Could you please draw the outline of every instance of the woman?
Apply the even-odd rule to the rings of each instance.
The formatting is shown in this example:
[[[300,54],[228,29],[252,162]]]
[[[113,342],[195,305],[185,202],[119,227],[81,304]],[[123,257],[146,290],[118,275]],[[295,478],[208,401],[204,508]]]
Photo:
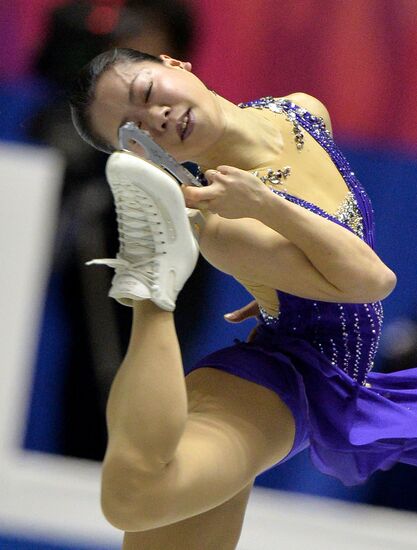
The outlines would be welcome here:
[[[172,313],[137,292],[129,351],[115,378],[108,402],[109,441],[103,467],[102,504],[105,515],[113,525],[126,531],[124,548],[234,549],[237,545],[250,490],[257,475],[309,446],[314,465],[350,485],[364,482],[376,469],[387,469],[398,461],[417,464],[416,403],[406,390],[416,386],[417,371],[387,375],[371,373],[382,322],[381,300],[393,290],[397,278],[373,251],[373,222],[370,201],[332,139],[329,113],[318,100],[300,92],[281,99],[268,98],[237,106],[212,92],[191,72],[191,64],[164,56],[154,58],[129,50],[118,50],[100,55],[82,73],[72,98],[73,120],[81,136],[94,146],[110,153],[118,148],[118,127],[132,119],[180,162],[193,161],[200,166],[209,186],[182,188],[187,207],[203,211],[206,222],[200,229],[199,250],[214,266],[238,279],[256,298],[235,320],[258,313],[258,326],[250,342],[239,342],[201,360],[184,379]]]

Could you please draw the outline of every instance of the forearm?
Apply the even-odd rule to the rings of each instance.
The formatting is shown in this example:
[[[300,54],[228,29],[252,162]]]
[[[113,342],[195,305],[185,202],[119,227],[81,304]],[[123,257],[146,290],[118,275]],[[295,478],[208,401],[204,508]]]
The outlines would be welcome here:
[[[370,301],[381,299],[390,293],[394,287],[396,282],[395,275],[378,257],[368,245],[351,232],[335,223],[286,200],[268,190],[268,192],[257,211],[256,218],[267,226],[276,231],[300,249],[319,273],[342,294],[358,298],[358,302],[363,300]]]
[[[142,462],[143,467],[152,469],[160,463],[167,463],[173,456],[185,428],[188,412],[187,395],[180,351],[177,339],[172,313],[159,309],[149,301],[136,303],[133,314],[132,333],[127,353],[112,384],[107,406],[107,422],[109,442],[108,452],[116,456],[120,453],[127,453]]]

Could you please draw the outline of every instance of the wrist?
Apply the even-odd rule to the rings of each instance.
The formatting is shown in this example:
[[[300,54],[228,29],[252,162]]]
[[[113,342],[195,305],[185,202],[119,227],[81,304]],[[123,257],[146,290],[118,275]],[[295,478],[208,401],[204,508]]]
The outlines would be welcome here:
[[[271,221],[275,226],[277,219],[277,214],[279,214],[280,203],[285,200],[275,194],[271,189],[264,185],[263,191],[258,202],[256,214],[256,218],[260,221],[265,225],[271,227]]]

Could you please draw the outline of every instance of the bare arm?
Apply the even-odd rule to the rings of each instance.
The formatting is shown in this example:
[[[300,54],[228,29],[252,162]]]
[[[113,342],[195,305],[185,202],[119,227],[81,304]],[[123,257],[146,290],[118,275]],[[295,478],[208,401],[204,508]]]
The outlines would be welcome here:
[[[256,218],[264,224],[277,232],[301,251],[319,274],[334,287],[334,294],[345,301],[358,302],[370,302],[384,298],[392,291],[396,284],[396,276],[380,259],[374,251],[364,242],[350,231],[297,205],[293,204],[281,197],[269,192],[273,195],[262,202]]]
[[[246,279],[302,297],[333,302],[367,303],[382,299],[392,291],[396,284],[396,276],[379,258],[369,246],[348,230],[278,196],[259,184],[258,180],[246,172],[229,166],[218,166],[217,171],[209,170],[206,174],[211,185],[204,189],[187,189],[185,194],[188,206],[202,209],[218,215],[212,218],[200,242],[202,254],[215,266],[239,279]],[[285,97],[317,116],[322,117],[328,130],[332,132],[330,116],[324,104],[312,96],[299,92]]]
[[[389,292],[374,285],[369,289],[362,279],[362,273],[358,274],[361,280],[354,289],[340,288],[326,278],[299,247],[272,229],[255,219],[226,219],[214,215],[202,231],[200,242],[201,253],[214,266],[240,280],[247,280],[305,298],[333,302],[368,303],[382,298]],[[342,260],[342,271],[349,267],[344,265]]]
[[[210,207],[210,211],[221,215],[211,218],[201,236],[200,245],[202,253],[213,265],[237,278],[246,279],[302,297],[333,302],[367,303],[382,299],[392,291],[396,283],[395,274],[384,264],[370,247],[350,231],[275,194],[265,187],[259,185],[257,178],[241,170],[230,167],[218,167],[222,172],[208,174],[213,183],[208,188],[187,190],[188,206]],[[198,202],[193,198],[204,198]]]

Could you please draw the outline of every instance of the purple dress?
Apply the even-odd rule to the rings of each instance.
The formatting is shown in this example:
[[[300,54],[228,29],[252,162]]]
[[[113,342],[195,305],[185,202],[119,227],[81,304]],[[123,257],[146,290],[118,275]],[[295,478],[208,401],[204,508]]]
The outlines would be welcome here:
[[[193,366],[190,371],[203,367],[217,368],[262,385],[276,392],[292,411],[296,425],[296,434],[292,450],[282,462],[308,447],[313,464],[322,472],[340,479],[347,486],[364,483],[375,470],[389,470],[397,461],[417,466],[417,368],[386,374],[371,372],[380,337],[383,314],[381,302],[364,304],[334,303],[305,299],[277,290],[280,306],[278,317],[272,317],[261,309],[255,338],[251,343],[237,341],[234,345],[210,354]],[[240,107],[268,108],[287,117],[297,128],[308,132],[328,153],[344,179],[351,193],[335,218],[315,205],[283,192],[274,191],[291,201],[351,230],[373,248],[374,244],[373,212],[369,198],[353,173],[346,159],[335,144],[323,121],[288,100],[268,97],[245,104]]]

